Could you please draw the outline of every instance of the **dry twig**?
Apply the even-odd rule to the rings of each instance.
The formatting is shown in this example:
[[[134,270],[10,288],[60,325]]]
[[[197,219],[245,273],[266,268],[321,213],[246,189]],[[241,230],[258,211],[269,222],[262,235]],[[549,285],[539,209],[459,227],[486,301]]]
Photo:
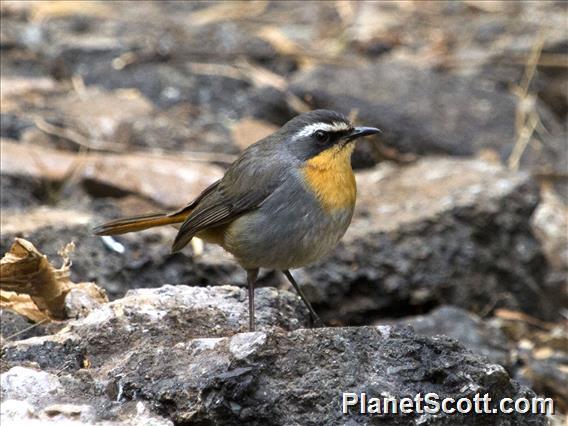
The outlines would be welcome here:
[[[72,129],[56,126],[46,122],[42,117],[35,117],[34,122],[38,129],[50,135],[56,136],[78,145],[84,148],[88,151],[107,152],[124,154],[128,151],[123,148],[119,148],[111,142],[105,141],[99,141],[92,143],[90,139]],[[201,162],[211,162],[232,163],[236,158],[236,156],[228,154],[194,151],[179,151],[175,155],[188,161]],[[135,151],[131,154],[137,154],[157,158],[162,158],[167,154],[163,152],[145,151]]]

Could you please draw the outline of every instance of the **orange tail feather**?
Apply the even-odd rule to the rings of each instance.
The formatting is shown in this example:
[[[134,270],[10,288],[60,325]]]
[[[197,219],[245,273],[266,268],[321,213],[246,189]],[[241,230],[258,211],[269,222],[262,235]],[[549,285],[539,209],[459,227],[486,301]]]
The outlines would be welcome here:
[[[185,211],[173,214],[166,214],[160,213],[150,214],[115,220],[103,224],[94,228],[93,231],[95,235],[103,236],[106,235],[114,235],[135,232],[155,227],[179,223],[184,222],[190,212]]]

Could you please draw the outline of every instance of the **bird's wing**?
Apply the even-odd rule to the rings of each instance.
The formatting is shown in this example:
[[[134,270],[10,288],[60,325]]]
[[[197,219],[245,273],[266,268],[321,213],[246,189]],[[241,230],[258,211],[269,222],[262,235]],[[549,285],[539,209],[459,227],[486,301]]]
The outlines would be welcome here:
[[[282,162],[274,161],[270,152],[261,145],[256,144],[245,151],[237,161],[230,166],[225,175],[215,186],[196,203],[192,203],[191,208],[193,209],[180,228],[172,247],[173,252],[181,250],[198,232],[230,222],[242,215],[259,207],[262,203],[281,184],[284,169]]]
[[[188,204],[181,208],[175,211],[168,214],[168,216],[177,216],[181,214],[187,214],[191,212],[205,197],[211,193],[217,188],[221,181],[221,178],[210,185],[205,189],[193,200]]]

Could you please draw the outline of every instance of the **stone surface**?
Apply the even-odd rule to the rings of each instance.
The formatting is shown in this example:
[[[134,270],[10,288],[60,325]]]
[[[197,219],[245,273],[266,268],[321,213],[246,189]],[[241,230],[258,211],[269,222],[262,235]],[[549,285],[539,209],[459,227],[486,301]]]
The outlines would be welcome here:
[[[508,340],[500,329],[485,322],[481,318],[462,309],[451,306],[442,306],[425,315],[414,316],[388,322],[382,321],[378,324],[384,324],[404,326],[411,326],[417,334],[430,337],[445,336],[455,339],[473,352],[487,358],[490,362],[506,366],[510,366],[512,362],[509,351]]]
[[[535,212],[532,219],[532,223],[535,233],[543,245],[544,252],[552,265],[559,270],[568,270],[568,206],[549,188],[542,192],[542,200]]]
[[[42,198],[42,184],[32,177],[28,176],[9,176],[4,174],[0,174],[0,190],[2,194],[0,198],[0,205],[3,210],[6,209],[23,210],[21,209],[36,207],[41,204]]]
[[[0,317],[1,335],[2,339],[21,340],[31,337],[42,335],[46,333],[45,327],[40,324],[34,324],[33,322],[21,315],[8,309],[0,309]]]
[[[79,93],[60,97],[53,99],[51,105],[64,119],[63,127],[76,129],[89,138],[94,146],[101,142],[108,144],[114,142],[120,142],[120,131],[131,125],[136,118],[143,117],[147,120],[151,119],[153,108],[150,102],[135,89],[112,92],[108,92],[92,88],[88,88]]]
[[[476,393],[489,393],[493,399],[534,396],[533,392],[512,381],[503,368],[488,362],[468,351],[455,341],[444,337],[429,338],[416,335],[410,329],[387,326],[350,328],[294,329],[306,323],[299,300],[288,293],[267,289],[257,289],[258,332],[238,334],[246,325],[246,302],[243,291],[233,287],[199,288],[165,286],[157,289],[132,291],[124,298],[97,309],[85,318],[69,322],[58,334],[5,344],[2,354],[2,365],[10,368],[3,375],[3,398],[29,400],[36,417],[50,411],[63,418],[71,416],[107,421],[120,420],[133,404],[144,404],[149,410],[148,415],[161,416],[176,423],[251,424],[358,424],[370,421],[352,412],[347,417],[341,413],[342,392],[366,392],[370,395],[399,398],[434,392],[441,397],[471,397]],[[463,416],[459,421],[464,424],[495,424],[505,420],[520,424],[547,424],[544,416],[496,415]],[[381,416],[381,421],[402,425],[414,421],[424,424],[447,424],[455,418],[444,415],[390,415]],[[17,366],[25,363],[38,365],[44,372]],[[64,366],[66,371],[59,378],[55,376]],[[34,384],[48,383],[29,388],[30,376]]]
[[[3,360],[7,362],[21,362],[31,357],[43,368],[55,368],[63,362],[76,368],[87,362],[96,367],[104,363],[109,350],[130,350],[141,345],[139,349],[151,344],[170,345],[200,337],[213,338],[248,330],[248,307],[245,290],[229,286],[205,287],[171,286],[167,285],[157,289],[141,289],[129,291],[124,297],[94,310],[84,318],[69,322],[67,327],[60,333],[28,339],[14,346],[15,350],[8,350]],[[259,330],[270,328],[294,329],[308,325],[308,314],[296,295],[287,292],[279,293],[273,288],[261,288],[256,291],[255,303],[257,311],[255,318]],[[256,345],[257,340],[241,342],[236,350],[245,353]],[[114,331],[107,333],[102,332],[111,325]],[[9,348],[13,343],[6,343]]]
[[[112,421],[102,420],[95,412],[93,406],[87,404],[57,403],[43,407],[41,403],[37,409],[25,399],[4,399],[0,404],[0,411],[3,425],[14,426],[24,425],[29,426],[58,425],[75,426],[87,424],[95,424],[103,426],[136,426],[142,424],[156,426],[173,426],[172,422],[151,412],[141,401],[135,404],[124,404]],[[15,373],[19,367],[14,367],[9,373]],[[33,395],[38,389],[32,389],[28,395]]]
[[[18,399],[19,400],[26,400],[36,405],[42,402],[43,399],[46,399],[60,391],[62,387],[60,381],[56,375],[42,371],[16,366],[1,374],[0,377],[2,400]]]

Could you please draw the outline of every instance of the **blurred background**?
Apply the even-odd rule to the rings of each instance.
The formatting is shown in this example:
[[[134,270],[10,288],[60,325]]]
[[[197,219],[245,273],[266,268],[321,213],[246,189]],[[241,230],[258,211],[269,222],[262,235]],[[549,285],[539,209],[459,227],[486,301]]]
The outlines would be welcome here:
[[[195,244],[175,256],[168,252],[176,230],[164,229],[104,240],[90,236],[90,227],[111,217],[181,207],[217,178],[240,151],[302,112],[317,108],[335,109],[348,115],[357,123],[384,129],[380,137],[360,143],[352,160],[358,176],[360,196],[352,228],[331,258],[296,274],[329,325],[395,323],[410,324],[426,335],[447,334],[506,367],[511,375],[541,394],[554,397],[561,412],[568,410],[568,380],[566,322],[568,155],[566,118],[568,113],[568,13],[565,1],[467,1],[443,2],[403,1],[375,2],[302,2],[282,1],[218,2],[6,1],[1,3],[1,249],[4,254],[17,236],[26,238],[50,258],[69,242],[74,241],[72,277],[75,282],[94,281],[115,299],[134,287],[157,287],[166,283],[198,285],[245,284],[244,274],[220,248]],[[279,275],[265,271],[260,284],[286,287]]]

